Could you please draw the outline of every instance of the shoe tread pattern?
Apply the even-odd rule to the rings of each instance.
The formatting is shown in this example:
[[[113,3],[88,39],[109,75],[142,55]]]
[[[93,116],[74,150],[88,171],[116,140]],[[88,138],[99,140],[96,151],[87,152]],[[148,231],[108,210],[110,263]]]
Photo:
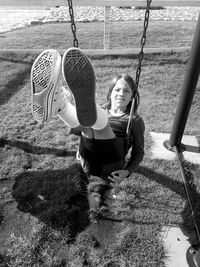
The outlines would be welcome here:
[[[43,88],[43,90],[47,88],[49,84],[52,70],[53,61],[53,59],[54,61],[52,52],[48,51],[46,51],[38,59],[35,63],[32,73],[32,80],[34,84],[33,88],[34,90],[33,94],[34,93],[38,93],[42,90],[40,89]],[[44,115],[44,108],[41,106],[35,103],[33,105],[33,114],[34,118],[38,121],[43,121]],[[36,90],[39,89],[40,91]]]
[[[35,64],[32,75],[33,82],[37,85],[42,87],[45,89],[48,85],[50,80],[51,74],[51,70],[53,62],[53,56],[51,52],[45,52],[38,60]]]
[[[95,93],[95,76],[93,68],[89,60],[78,50],[71,50],[65,55],[64,64],[64,74],[66,81],[74,96],[76,105],[78,119],[81,125],[87,127],[91,127],[96,121],[96,116]],[[84,104],[87,103],[87,106]]]
[[[38,121],[42,121],[43,119],[44,112],[43,108],[39,105],[35,104],[33,104],[33,114],[34,118]]]

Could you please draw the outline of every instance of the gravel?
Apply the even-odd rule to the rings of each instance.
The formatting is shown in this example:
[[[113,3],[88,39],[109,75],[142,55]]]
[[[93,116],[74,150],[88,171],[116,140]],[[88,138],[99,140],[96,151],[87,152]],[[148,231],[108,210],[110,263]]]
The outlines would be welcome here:
[[[158,21],[169,21],[173,20],[184,21],[188,20],[189,21],[198,19],[198,15],[200,11],[200,8],[196,7],[164,7],[166,8],[155,10],[150,10],[150,19]],[[104,7],[74,7],[74,15],[76,21],[104,21]],[[144,20],[144,10],[132,8],[125,8],[111,7],[110,12],[110,18],[112,21],[125,20]],[[60,7],[51,9],[49,15],[44,18],[44,21],[47,20],[68,21],[70,20],[69,14],[68,7]]]
[[[6,32],[17,28],[24,27],[30,25],[40,24],[52,22],[66,22],[70,21],[69,10],[68,6],[63,6],[56,8],[52,8],[49,10],[6,10],[0,9],[0,33]],[[154,9],[150,11],[150,20],[157,21],[194,21],[198,20],[198,16],[200,11],[200,7],[163,7],[163,9]],[[83,6],[79,7],[75,6],[74,9],[74,13],[75,21],[84,22],[100,21],[104,21],[104,7],[97,7],[93,6],[87,7]],[[109,15],[111,21],[144,20],[144,10],[140,9],[133,8],[127,8],[111,7]]]

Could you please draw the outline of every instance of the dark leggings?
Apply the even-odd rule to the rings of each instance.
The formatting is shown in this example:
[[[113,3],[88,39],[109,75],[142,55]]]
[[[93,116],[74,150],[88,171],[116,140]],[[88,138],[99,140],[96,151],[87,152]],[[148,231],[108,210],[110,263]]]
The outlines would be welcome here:
[[[125,164],[125,160],[123,159],[119,161],[111,163],[103,164],[98,169],[99,165],[95,166],[95,163],[90,163],[86,160],[84,160],[80,155],[78,151],[77,153],[77,159],[79,160],[84,172],[88,175],[92,175],[101,177],[101,178],[109,184],[110,182],[109,178],[108,180],[108,176],[110,176],[113,171],[120,170],[124,168]],[[91,170],[94,169],[95,171]],[[92,166],[93,164],[94,166]],[[98,168],[95,168],[96,167]]]

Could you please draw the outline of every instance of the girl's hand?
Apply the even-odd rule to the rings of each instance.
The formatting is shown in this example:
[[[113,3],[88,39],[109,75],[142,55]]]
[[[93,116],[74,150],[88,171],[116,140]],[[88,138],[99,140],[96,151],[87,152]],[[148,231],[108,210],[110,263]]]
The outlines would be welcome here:
[[[111,182],[111,186],[115,186],[120,184],[124,179],[125,178],[129,175],[129,171],[127,170],[117,170],[113,172],[112,171],[111,176],[108,177]]]

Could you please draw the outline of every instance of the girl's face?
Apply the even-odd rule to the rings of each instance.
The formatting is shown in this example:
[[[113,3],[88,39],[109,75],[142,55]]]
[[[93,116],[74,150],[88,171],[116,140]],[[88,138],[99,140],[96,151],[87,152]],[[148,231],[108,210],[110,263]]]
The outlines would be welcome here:
[[[118,80],[116,84],[113,88],[112,92],[110,96],[111,102],[111,107],[118,108],[124,111],[126,111],[125,110],[131,99],[132,95],[132,91],[128,83],[122,78]]]

